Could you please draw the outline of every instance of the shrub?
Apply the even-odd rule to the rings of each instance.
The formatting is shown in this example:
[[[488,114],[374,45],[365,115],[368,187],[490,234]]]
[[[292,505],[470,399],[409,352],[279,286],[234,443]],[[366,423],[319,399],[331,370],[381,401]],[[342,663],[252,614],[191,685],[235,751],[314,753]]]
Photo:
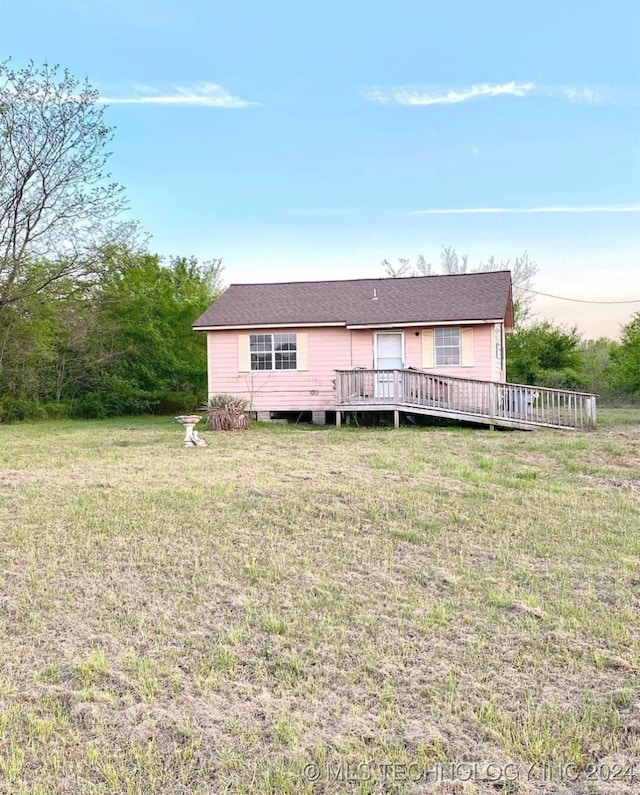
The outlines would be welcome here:
[[[66,403],[58,403],[50,402],[43,405],[41,419],[67,419],[69,416],[69,405]]]
[[[38,406],[38,402],[21,395],[4,395],[0,397],[0,422],[7,423],[32,419]]]
[[[159,403],[155,410],[158,414],[163,415],[186,413],[194,413],[202,403],[202,394],[198,395],[193,391],[185,388],[183,391],[166,391],[161,395]]]
[[[220,431],[235,430],[243,430],[247,428],[249,423],[248,410],[248,405],[246,401],[228,394],[219,394],[211,397],[200,409],[206,413],[208,422],[211,429]]]

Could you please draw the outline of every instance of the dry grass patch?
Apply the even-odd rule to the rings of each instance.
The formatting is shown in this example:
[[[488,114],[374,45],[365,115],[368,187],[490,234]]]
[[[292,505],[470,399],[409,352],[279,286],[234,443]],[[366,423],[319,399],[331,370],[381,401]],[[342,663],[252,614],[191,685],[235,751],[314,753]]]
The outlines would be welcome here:
[[[243,434],[206,434],[209,448],[182,449],[181,430],[168,419],[14,426],[0,429],[0,793],[146,793],[465,792],[634,792],[627,766],[640,763],[640,494],[638,490],[640,423],[637,411],[593,433],[505,433],[455,429],[389,430],[256,427]],[[433,785],[417,779],[418,770],[464,762],[522,765],[520,781],[492,781],[490,776]],[[620,779],[587,787],[590,764],[621,765]],[[580,781],[544,782],[543,764],[574,765]],[[413,773],[383,776],[378,765],[413,763]],[[307,764],[318,765],[318,781],[304,780]]]

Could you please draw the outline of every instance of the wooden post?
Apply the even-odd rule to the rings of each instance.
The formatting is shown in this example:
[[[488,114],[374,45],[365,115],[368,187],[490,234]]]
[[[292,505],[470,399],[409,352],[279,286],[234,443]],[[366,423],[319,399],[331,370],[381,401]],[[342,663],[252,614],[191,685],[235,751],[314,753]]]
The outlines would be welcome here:
[[[340,405],[342,401],[341,378],[341,374],[339,371],[335,371],[335,375],[336,403],[338,405]]]
[[[596,397],[597,396],[593,395],[588,398],[587,407],[587,424],[591,427],[595,427],[596,423],[597,414],[596,405]]]
[[[492,382],[489,385],[489,404],[488,408],[489,412],[489,416],[493,418],[497,416],[498,402],[498,392],[496,383]],[[493,425],[491,429],[493,430]]]
[[[393,380],[394,388],[393,399],[394,403],[398,403],[402,401],[401,374],[398,370],[393,370]]]
[[[394,410],[394,428],[399,428],[400,424],[400,413],[398,410]]]
[[[341,412],[342,411],[338,410],[336,412],[336,427],[339,428],[341,427]]]

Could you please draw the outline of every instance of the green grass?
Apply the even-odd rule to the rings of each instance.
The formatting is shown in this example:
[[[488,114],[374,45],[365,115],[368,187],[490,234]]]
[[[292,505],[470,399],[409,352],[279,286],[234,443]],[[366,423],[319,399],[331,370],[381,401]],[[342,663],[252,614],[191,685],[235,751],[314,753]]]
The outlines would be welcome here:
[[[602,411],[597,432],[493,432],[460,428],[380,429],[256,426],[244,433],[204,434],[209,448],[183,449],[180,428],[168,418],[14,425],[0,428],[0,793],[116,794],[381,792],[538,793],[545,764],[576,766],[584,786],[592,764],[620,765],[619,781],[597,781],[597,793],[638,792],[625,767],[640,759],[640,410]],[[520,781],[503,781],[501,790],[485,779],[415,790],[417,771],[466,762],[520,765]]]

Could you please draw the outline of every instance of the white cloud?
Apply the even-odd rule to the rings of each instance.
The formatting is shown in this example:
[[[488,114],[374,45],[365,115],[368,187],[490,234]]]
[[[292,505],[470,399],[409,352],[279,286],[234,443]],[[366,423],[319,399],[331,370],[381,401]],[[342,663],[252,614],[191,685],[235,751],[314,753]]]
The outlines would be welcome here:
[[[508,96],[521,98],[527,96],[558,98],[573,104],[584,104],[596,106],[613,105],[640,105],[640,91],[636,89],[608,86],[538,85],[532,82],[511,82],[492,84],[485,83],[464,87],[447,88],[440,86],[415,87],[401,86],[386,88],[374,87],[365,91],[363,95],[371,103],[382,105],[422,106],[458,104],[481,98]]]
[[[457,104],[481,97],[494,97],[502,95],[508,95],[522,97],[531,92],[534,87],[534,83],[518,83],[512,82],[501,84],[487,84],[475,85],[467,88],[445,89],[441,87],[435,87],[419,90],[406,87],[398,87],[386,90],[378,88],[374,88],[365,92],[365,97],[372,102],[385,105],[394,104],[409,106],[425,106],[441,104]]]
[[[601,92],[594,89],[574,87],[564,87],[556,90],[550,89],[550,95],[556,93],[563,97],[573,104],[603,104],[604,97]]]
[[[546,89],[549,96],[559,96],[574,104],[584,104],[596,106],[618,105],[631,106],[640,104],[640,91],[626,88],[611,86],[595,86],[589,87],[571,86],[551,87]]]
[[[630,204],[628,205],[601,205],[569,206],[550,206],[526,208],[504,208],[498,207],[430,209],[413,211],[413,215],[443,215],[466,214],[533,214],[556,213],[640,213],[640,204]]]
[[[147,84],[140,83],[136,83],[132,87],[136,94],[145,95],[157,95],[161,93],[160,89],[154,86]]]
[[[228,109],[244,108],[257,105],[258,103],[246,100],[231,94],[221,85],[214,83],[200,83],[188,86],[173,86],[169,91],[146,85],[137,85],[125,95],[107,96],[101,96],[100,101],[110,105],[117,104],[148,104],[214,107]]]

